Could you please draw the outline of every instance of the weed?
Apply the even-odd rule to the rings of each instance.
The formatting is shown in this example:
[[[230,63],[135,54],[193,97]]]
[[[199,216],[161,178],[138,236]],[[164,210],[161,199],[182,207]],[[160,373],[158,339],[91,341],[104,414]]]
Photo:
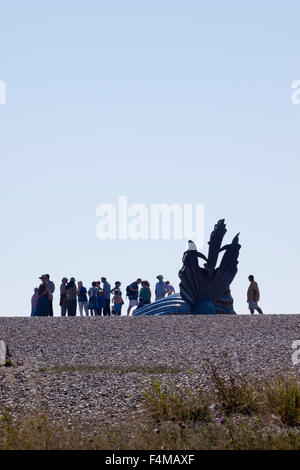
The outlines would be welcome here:
[[[259,411],[260,405],[257,392],[249,380],[248,383],[240,377],[236,377],[232,374],[227,377],[221,376],[218,371],[217,366],[210,361],[206,359],[206,372],[211,383],[214,388],[214,394],[216,399],[220,404],[222,408],[227,414],[238,413],[249,415]]]
[[[181,387],[176,387],[172,382],[169,389],[162,386],[159,380],[152,379],[150,388],[142,390],[145,401],[145,405],[155,419],[198,422],[198,421],[205,422],[209,420],[210,415],[208,405],[199,389],[195,390],[191,389],[185,390]]]
[[[266,383],[265,389],[268,405],[270,407],[270,411],[280,418],[283,424],[294,425],[300,424],[300,389],[299,384],[296,378],[290,375],[289,377],[277,379],[274,383]]]

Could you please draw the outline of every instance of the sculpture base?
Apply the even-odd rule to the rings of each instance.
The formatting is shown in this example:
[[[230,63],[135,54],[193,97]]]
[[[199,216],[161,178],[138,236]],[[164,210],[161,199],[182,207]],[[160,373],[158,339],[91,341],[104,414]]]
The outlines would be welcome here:
[[[228,306],[225,307],[221,301],[214,305],[210,300],[205,300],[194,307],[183,300],[179,294],[174,294],[154,302],[143,307],[138,308],[133,312],[132,316],[149,315],[201,315],[224,314],[235,314],[233,308]],[[233,301],[230,295],[230,304],[233,305]]]
[[[209,300],[204,300],[192,308],[194,314],[205,315],[212,314],[216,314],[216,308],[214,304],[214,303]]]

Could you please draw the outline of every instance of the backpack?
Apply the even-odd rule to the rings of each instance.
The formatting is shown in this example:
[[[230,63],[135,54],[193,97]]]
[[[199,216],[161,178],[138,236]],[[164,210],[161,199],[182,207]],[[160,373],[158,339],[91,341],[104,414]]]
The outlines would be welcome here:
[[[95,287],[91,287],[88,292],[88,295],[91,297],[96,297],[98,293],[98,289]]]

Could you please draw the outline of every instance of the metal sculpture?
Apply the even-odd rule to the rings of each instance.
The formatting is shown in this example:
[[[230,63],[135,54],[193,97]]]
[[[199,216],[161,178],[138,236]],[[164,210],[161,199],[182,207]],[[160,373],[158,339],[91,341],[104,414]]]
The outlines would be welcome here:
[[[179,283],[180,294],[172,295],[141,308],[135,309],[133,316],[142,315],[183,314],[221,314],[225,313],[234,314],[233,301],[230,291],[230,286],[237,272],[238,259],[239,253],[241,247],[239,243],[239,233],[234,237],[231,244],[226,245],[222,247],[222,241],[227,231],[224,219],[220,219],[215,226],[210,238],[208,255],[207,257],[198,251],[194,243],[190,240],[188,244],[188,249],[183,256],[183,266],[179,272],[180,284]],[[224,252],[220,265],[216,269],[219,253]],[[200,267],[198,261],[199,257],[206,262],[203,268]]]

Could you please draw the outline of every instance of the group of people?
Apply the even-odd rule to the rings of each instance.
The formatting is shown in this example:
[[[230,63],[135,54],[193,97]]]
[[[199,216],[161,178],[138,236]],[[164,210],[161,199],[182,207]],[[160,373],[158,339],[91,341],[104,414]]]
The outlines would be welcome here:
[[[120,281],[116,281],[114,287],[112,288],[106,277],[101,277],[101,281],[96,281],[92,282],[91,287],[87,290],[82,281],[78,281],[77,286],[75,277],[68,278],[64,277],[61,282],[60,289],[60,300],[61,316],[76,316],[78,306],[80,315],[93,316],[100,316],[121,315],[122,307],[124,303]],[[55,289],[55,285],[50,279],[50,274],[45,274],[40,277],[41,283],[39,287],[34,289],[34,293],[31,299],[31,316],[53,316],[53,296]],[[126,287],[126,295],[129,300],[129,305],[127,311],[127,315],[129,315],[133,307],[139,308],[150,303],[152,295],[149,281],[139,278]],[[174,294],[175,290],[169,281],[164,281],[163,275],[158,275],[155,287],[155,300],[161,299],[168,295]]]
[[[121,288],[121,282],[117,281],[112,289],[110,284],[105,277],[101,277],[101,281],[94,281],[88,291],[81,280],[77,285],[74,276],[69,279],[64,276],[60,288],[60,300],[61,316],[76,316],[78,306],[80,315],[93,316],[100,316],[121,315],[122,307],[124,303]],[[31,300],[31,316],[53,316],[53,296],[55,289],[55,285],[50,279],[50,274],[45,274],[38,278],[42,281],[39,287],[34,289],[34,293]],[[140,308],[151,303],[152,294],[149,281],[139,278],[126,287],[126,295],[129,300],[127,315],[130,315],[132,308]],[[264,314],[258,304],[260,297],[258,285],[252,274],[248,278],[250,284],[247,293],[247,301],[250,312],[253,316],[255,310],[260,314]],[[163,298],[167,295],[172,295],[176,291],[169,281],[164,281],[163,275],[158,275],[155,287],[155,301]],[[111,294],[112,296],[112,307],[111,304]]]

